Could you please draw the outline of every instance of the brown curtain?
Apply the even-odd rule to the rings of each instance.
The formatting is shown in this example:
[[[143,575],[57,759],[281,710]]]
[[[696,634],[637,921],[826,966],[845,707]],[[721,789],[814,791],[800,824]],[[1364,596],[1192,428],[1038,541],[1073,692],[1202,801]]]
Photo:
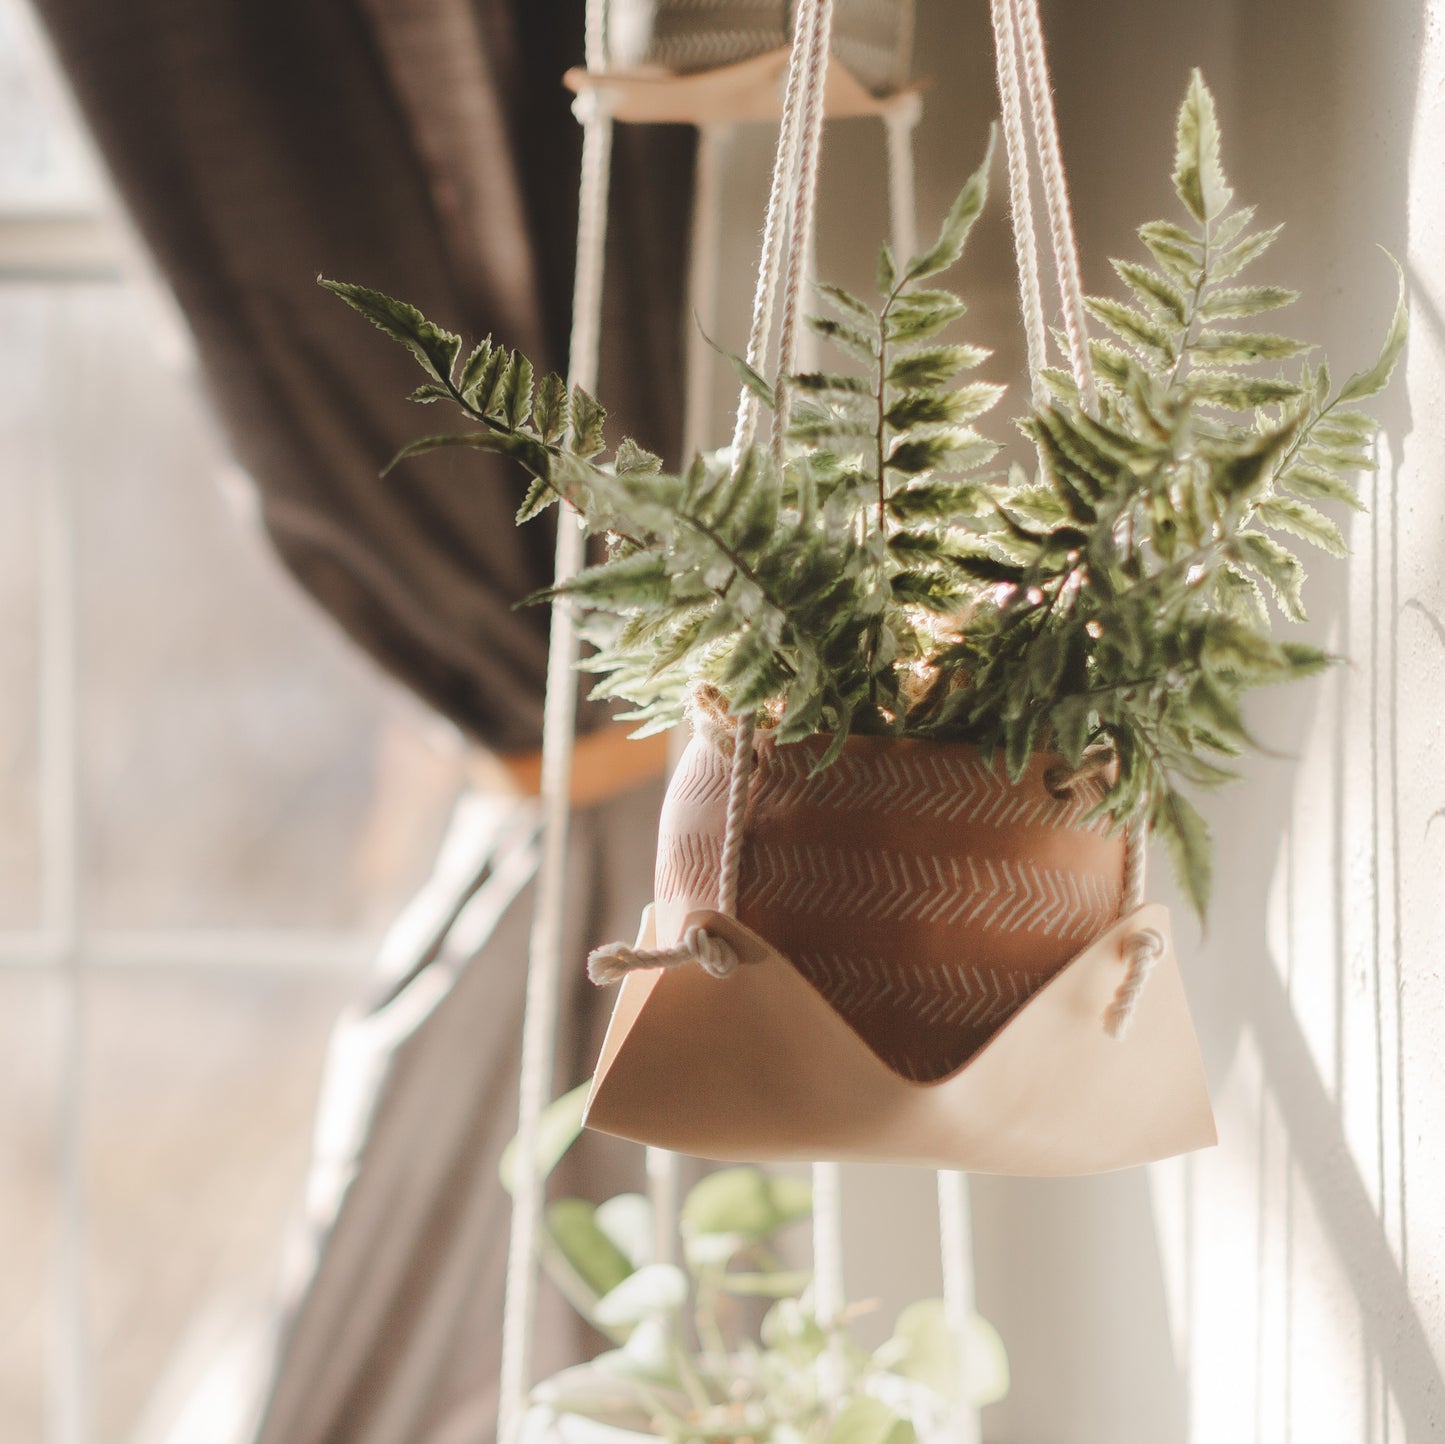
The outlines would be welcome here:
[[[37,0],[39,8],[120,192],[195,330],[203,368],[240,460],[255,478],[270,539],[297,580],[374,658],[476,738],[504,752],[534,748],[539,742],[547,618],[514,603],[549,580],[552,536],[546,523],[513,533],[520,481],[492,457],[432,455],[379,480],[378,471],[402,443],[454,419],[402,399],[419,379],[411,360],[315,284],[317,274],[362,282],[412,301],[448,328],[521,346],[542,366],[566,369],[580,135],[559,77],[581,57],[582,0]],[[602,384],[617,426],[669,454],[677,442],[681,359],[680,306],[692,140],[687,130],[623,128],[617,137]]]
[[[258,489],[269,538],[297,581],[378,662],[485,745],[507,752],[539,744],[547,617],[513,603],[549,581],[553,536],[546,525],[512,526],[521,483],[488,457],[433,455],[380,480],[378,470],[404,442],[436,426],[441,412],[402,400],[417,380],[411,360],[315,284],[317,272],[386,289],[472,339],[492,333],[552,370],[566,368],[580,138],[559,76],[581,57],[581,0],[37,0],[120,193],[191,322],[210,392]],[[327,1071],[301,1251],[294,1265],[280,1351],[261,1406],[260,1444],[478,1444],[492,1437],[508,1209],[496,1181],[497,1153],[512,1130],[536,820],[530,803],[464,804],[435,875],[384,948],[372,1000],[339,1025]],[[681,365],[680,303],[692,150],[690,131],[620,131],[616,139],[602,378],[616,427],[667,453],[676,445]],[[569,956],[631,930],[648,887],[658,794],[648,787],[576,818],[570,856]],[[558,1087],[586,1076],[607,1004],[577,969],[564,988]],[[599,1198],[619,1187],[637,1152],[594,1140],[570,1162],[573,1188]],[[581,1330],[556,1298],[543,1297],[540,1366],[576,1356]]]

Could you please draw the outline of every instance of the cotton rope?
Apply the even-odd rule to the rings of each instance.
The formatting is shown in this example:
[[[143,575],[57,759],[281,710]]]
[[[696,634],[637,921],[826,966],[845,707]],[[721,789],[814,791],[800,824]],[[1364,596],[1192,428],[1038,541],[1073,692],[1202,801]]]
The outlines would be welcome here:
[[[1037,0],[1012,0],[1022,43],[1025,76],[1034,123],[1034,138],[1039,152],[1041,176],[1061,294],[1064,325],[1069,346],[1071,365],[1085,411],[1096,414],[1098,401],[1089,348],[1083,289]]]
[[[1030,196],[1029,163],[1025,140],[1015,33],[1019,39],[1059,286],[1071,370],[1084,410],[1097,414],[1098,399],[1089,348],[1082,284],[1037,0],[991,0],[1021,295],[1029,353],[1029,366],[1035,402],[1045,399],[1039,376],[1047,352],[1038,266],[1038,244]],[[1126,974],[1103,1016],[1108,1036],[1120,1040],[1126,1035],[1148,975],[1164,953],[1163,937],[1155,930],[1141,927],[1124,939]],[[1143,906],[1146,894],[1147,824],[1137,817],[1125,827],[1126,857],[1120,916],[1130,916]]]
[[[745,358],[757,374],[764,373],[790,207],[790,194],[797,168],[800,98],[815,5],[802,0],[797,15],[797,26],[790,53],[777,145],[765,218],[758,274],[752,303],[750,329]],[[735,466],[755,437],[761,400],[745,387],[740,394],[731,447]]]
[[[778,349],[777,383],[772,434],[772,450],[775,466],[781,471],[791,412],[791,386],[787,379],[796,372],[803,295],[813,256],[818,178],[834,0],[820,0],[811,7],[798,152],[795,200],[790,221],[788,255]]]
[[[778,461],[786,426],[784,377],[794,368],[801,294],[808,269],[817,185],[833,0],[801,0],[790,61],[753,309],[747,360],[755,370],[762,371],[784,256],[786,261],[784,310],[779,342],[777,399],[780,407],[774,418],[773,451]],[[694,924],[670,948],[640,949],[619,941],[596,948],[588,958],[588,975],[594,983],[608,986],[634,971],[699,963],[712,977],[725,978],[738,968],[737,954],[728,942]],[[719,875],[718,911],[729,917],[735,913],[748,784],[752,772],[756,718],[751,713],[737,719],[732,741],[729,797]],[[734,434],[734,466],[756,435],[757,396],[745,386],[740,396]]]
[[[532,1368],[537,1282],[536,1243],[544,1190],[538,1175],[540,1119],[552,1089],[565,908],[566,862],[577,691],[578,638],[571,608],[557,600],[552,606],[544,711],[541,789],[542,835],[523,1022],[513,1207],[504,1299],[497,1438],[504,1444],[521,1444]],[[574,108],[583,125],[577,251],[568,383],[594,391],[598,373],[607,211],[610,182],[612,122],[605,100],[595,89],[579,96]],[[559,584],[578,572],[585,561],[585,536],[571,515],[559,507],[555,575]],[[601,0],[590,0],[587,13],[587,59],[589,68],[600,69],[605,61],[605,8]]]
[[[1011,215],[1033,399],[1036,405],[1044,403],[1047,396],[1041,372],[1047,364],[1047,336],[1039,274],[1038,246],[1034,220],[1013,17],[1012,0],[990,0],[1009,183]]]

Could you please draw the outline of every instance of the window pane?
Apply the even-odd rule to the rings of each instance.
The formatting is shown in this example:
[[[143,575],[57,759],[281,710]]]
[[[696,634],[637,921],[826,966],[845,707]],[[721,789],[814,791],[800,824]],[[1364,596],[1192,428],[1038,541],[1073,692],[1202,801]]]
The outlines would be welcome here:
[[[0,287],[1,375],[17,384],[4,403],[10,454],[50,456],[49,472],[69,474],[78,496],[86,922],[92,927],[377,930],[422,876],[456,784],[457,750],[430,744],[422,711],[388,686],[285,577],[257,533],[222,497],[231,463],[193,378],[152,341],[158,329],[142,288],[97,283]],[[5,505],[24,521],[0,545],[15,570],[0,580],[7,712],[15,711],[17,742],[0,749],[0,808],[23,823],[33,787],[33,656],[33,529],[23,482],[6,479]],[[0,884],[0,905],[15,914],[33,886],[33,842],[22,825],[4,846],[21,850],[12,876]],[[14,470],[44,476],[39,462]]]
[[[354,980],[334,973],[131,971],[93,974],[86,988],[86,1123],[91,1251],[92,1358],[96,1372],[95,1439],[128,1440],[144,1418],[148,1437],[163,1437],[167,1412],[193,1405],[195,1387],[212,1368],[225,1369],[255,1341],[252,1331],[274,1297],[281,1242],[297,1214],[325,1039],[337,1011],[354,989]]]
[[[58,980],[38,970],[0,970],[0,1235],[5,1241],[5,1259],[0,1271],[0,1439],[37,1441],[44,1437],[46,1362],[53,1334],[52,1293],[56,1166],[55,1136]]]
[[[43,303],[37,295],[19,296],[0,288],[0,364],[0,478],[0,929],[34,928],[39,922],[36,756],[38,497],[48,464],[47,439],[34,421],[45,394],[44,365],[35,365],[35,353],[17,338],[33,342],[43,321]]]
[[[64,211],[93,209],[100,201],[102,186],[68,99],[57,80],[30,8],[23,0],[0,0],[0,137],[0,211]]]

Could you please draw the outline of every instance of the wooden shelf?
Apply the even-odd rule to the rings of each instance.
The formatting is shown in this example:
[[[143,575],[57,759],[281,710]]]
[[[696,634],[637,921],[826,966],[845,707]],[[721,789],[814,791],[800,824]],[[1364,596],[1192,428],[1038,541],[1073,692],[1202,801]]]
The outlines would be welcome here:
[[[789,55],[786,46],[732,65],[684,75],[658,70],[641,69],[624,72],[592,72],[577,66],[564,75],[565,85],[579,95],[589,92],[605,97],[614,120],[643,124],[682,123],[698,126],[779,120]],[[918,105],[918,88],[913,87],[882,97],[872,95],[834,58],[829,64],[825,97],[826,115],[831,118],[880,117]]]

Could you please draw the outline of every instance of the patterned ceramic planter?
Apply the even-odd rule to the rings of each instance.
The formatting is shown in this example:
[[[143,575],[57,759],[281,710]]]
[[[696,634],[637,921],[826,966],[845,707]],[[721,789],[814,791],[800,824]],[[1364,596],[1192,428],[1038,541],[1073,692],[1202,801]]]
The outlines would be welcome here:
[[[610,64],[623,71],[653,66],[679,75],[723,67],[784,47],[791,42],[796,0],[610,0],[608,7],[608,47]],[[912,22],[912,0],[835,0],[833,51],[858,81],[876,94],[888,94],[907,83]]]
[[[761,733],[749,790],[735,920],[715,912],[730,768],[725,748],[703,736],[692,741],[675,773],[661,815],[655,901],[638,946],[670,948],[691,924],[728,943],[742,965],[720,979],[693,963],[632,973],[624,982],[589,1098],[589,1127],[715,1159],[867,1159],[1020,1174],[1067,1175],[1127,1166],[1214,1142],[1212,1113],[1185,997],[1170,947],[1168,911],[1155,905],[1121,919],[1125,844],[1085,817],[1099,796],[1097,779],[1066,793],[1049,787],[1058,758],[1036,757],[1017,786],[967,746],[858,736],[828,770],[812,773],[826,739],[779,747]],[[1107,1036],[1102,1020],[1126,972],[1126,942],[1143,929],[1155,935],[1161,954],[1122,1042]]]
[[[1008,783],[999,758],[991,768],[972,745],[856,736],[830,768],[814,773],[827,738],[778,747],[763,733],[757,745],[739,878],[738,919],[782,953],[890,1068],[917,1082],[930,1082],[957,1069],[1040,986],[1119,918],[1123,883],[1124,841],[1084,818],[1101,795],[1099,782],[1086,783],[1069,793],[1050,792],[1044,776],[1061,759],[1037,756],[1018,785]],[[687,912],[716,905],[730,761],[716,742],[698,737],[684,753],[663,806],[655,882],[656,925],[660,939],[678,935]]]

